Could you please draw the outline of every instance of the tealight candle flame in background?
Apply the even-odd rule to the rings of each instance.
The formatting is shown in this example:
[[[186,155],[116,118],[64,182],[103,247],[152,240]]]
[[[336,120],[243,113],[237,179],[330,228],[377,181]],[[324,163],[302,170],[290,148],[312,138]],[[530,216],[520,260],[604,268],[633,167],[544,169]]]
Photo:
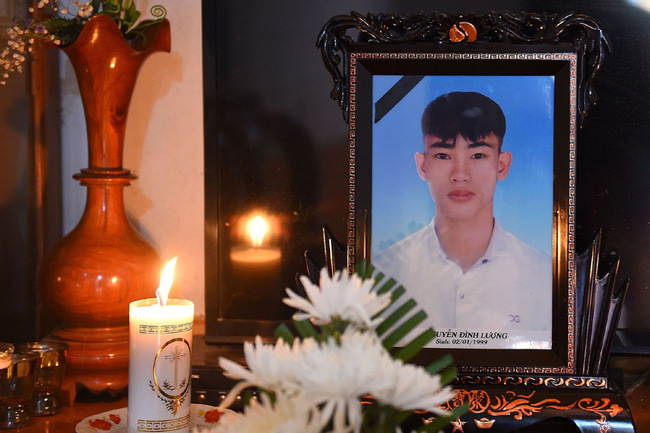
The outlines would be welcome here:
[[[281,249],[274,242],[274,237],[277,237],[279,231],[277,219],[272,216],[269,216],[260,211],[256,211],[240,218],[237,223],[238,228],[237,233],[237,238],[239,243],[232,247],[230,257],[233,262],[254,264],[259,265],[271,264],[279,269],[281,257]],[[261,269],[259,267],[254,269],[248,269],[244,271],[244,276],[248,277],[250,271],[257,272]]]
[[[280,217],[269,213],[262,209],[256,209],[249,212],[233,217],[231,224],[233,237],[232,239],[233,245],[245,246],[257,248],[277,246],[282,234]]]
[[[258,215],[248,221],[247,227],[247,231],[250,237],[253,246],[257,247],[261,246],[265,235],[268,229],[268,225],[264,218]]]
[[[175,266],[177,261],[177,257],[175,257],[169,261],[165,267],[162,273],[160,283],[158,288],[155,293],[157,298],[159,306],[166,306],[169,293],[173,279]]]
[[[282,283],[283,259],[282,245],[283,239],[282,216],[278,214],[274,214],[263,209],[252,209],[232,217],[229,256],[230,260],[225,285],[229,288],[223,291],[222,302],[234,317],[245,319],[271,319],[281,315],[269,306],[276,305],[282,306],[281,300],[286,286]]]

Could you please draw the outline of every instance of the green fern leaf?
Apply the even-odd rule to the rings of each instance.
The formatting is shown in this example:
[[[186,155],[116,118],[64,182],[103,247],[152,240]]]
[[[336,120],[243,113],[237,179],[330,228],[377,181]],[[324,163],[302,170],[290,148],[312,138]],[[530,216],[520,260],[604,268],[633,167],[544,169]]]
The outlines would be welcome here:
[[[274,332],[274,336],[279,339],[283,340],[290,345],[292,345],[295,338],[295,337],[287,325],[283,323],[283,324],[279,325]]]

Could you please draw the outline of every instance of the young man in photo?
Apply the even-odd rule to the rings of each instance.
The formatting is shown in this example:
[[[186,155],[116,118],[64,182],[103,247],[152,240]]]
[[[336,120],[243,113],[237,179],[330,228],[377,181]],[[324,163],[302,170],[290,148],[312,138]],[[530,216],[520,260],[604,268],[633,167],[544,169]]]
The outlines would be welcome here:
[[[428,316],[428,324],[439,330],[446,328],[505,330],[549,330],[551,326],[552,282],[552,262],[550,258],[505,231],[494,217],[493,200],[497,182],[507,178],[513,159],[511,153],[501,149],[506,129],[506,120],[502,110],[492,99],[475,92],[452,92],[434,99],[426,108],[422,116],[423,151],[414,154],[418,176],[426,182],[435,205],[435,216],[429,225],[396,243],[372,258],[373,264],[406,288],[408,296],[415,299]]]

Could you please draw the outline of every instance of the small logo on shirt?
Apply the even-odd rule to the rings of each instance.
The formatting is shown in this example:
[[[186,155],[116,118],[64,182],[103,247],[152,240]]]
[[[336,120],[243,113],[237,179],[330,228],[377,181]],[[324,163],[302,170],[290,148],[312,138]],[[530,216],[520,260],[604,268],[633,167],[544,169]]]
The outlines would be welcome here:
[[[521,319],[519,315],[516,315],[510,314],[510,322],[513,323],[520,323]]]

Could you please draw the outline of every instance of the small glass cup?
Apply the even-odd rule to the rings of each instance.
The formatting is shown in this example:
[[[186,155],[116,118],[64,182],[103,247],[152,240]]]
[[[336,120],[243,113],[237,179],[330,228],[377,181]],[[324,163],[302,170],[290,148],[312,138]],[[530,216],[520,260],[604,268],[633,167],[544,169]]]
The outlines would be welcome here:
[[[52,415],[60,412],[61,406],[58,398],[61,388],[65,371],[66,363],[66,357],[67,344],[60,342],[31,342],[19,344],[16,349],[18,353],[35,353],[38,357],[35,379],[34,390],[32,398],[32,412],[33,416],[39,416]]]
[[[13,344],[4,342],[0,342],[0,369],[7,368],[11,363],[12,355],[15,348]]]
[[[38,356],[31,353],[13,353],[11,363],[5,368],[0,369],[0,429],[7,429],[24,427],[30,423],[32,418],[31,409],[31,399],[33,392],[36,367]]]

